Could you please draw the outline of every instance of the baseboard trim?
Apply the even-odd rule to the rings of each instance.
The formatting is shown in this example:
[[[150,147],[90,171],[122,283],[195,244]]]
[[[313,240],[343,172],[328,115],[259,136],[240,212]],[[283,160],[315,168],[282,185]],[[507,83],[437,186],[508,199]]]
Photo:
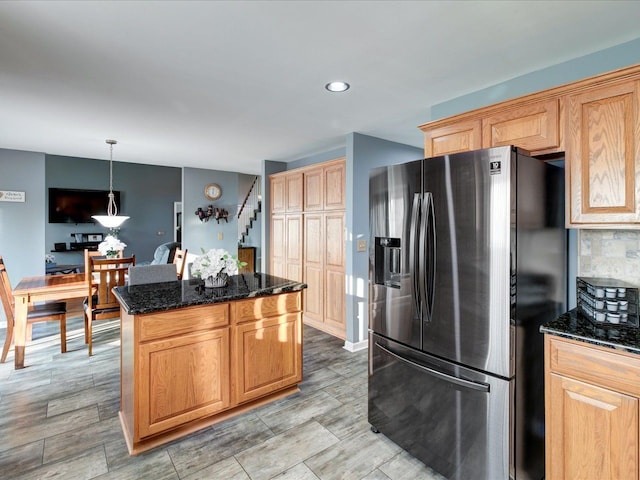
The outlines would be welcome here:
[[[362,340],[362,341],[354,343],[353,342],[345,341],[344,347],[343,348],[348,351],[351,352],[355,352],[369,348],[368,347],[368,340]]]

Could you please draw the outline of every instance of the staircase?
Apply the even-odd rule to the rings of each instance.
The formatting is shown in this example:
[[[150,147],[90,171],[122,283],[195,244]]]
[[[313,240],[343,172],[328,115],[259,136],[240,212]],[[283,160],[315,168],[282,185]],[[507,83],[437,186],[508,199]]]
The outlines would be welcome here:
[[[243,202],[238,211],[238,241],[239,245],[243,244],[258,215],[261,211],[261,204],[262,198],[260,190],[259,176],[256,176]]]

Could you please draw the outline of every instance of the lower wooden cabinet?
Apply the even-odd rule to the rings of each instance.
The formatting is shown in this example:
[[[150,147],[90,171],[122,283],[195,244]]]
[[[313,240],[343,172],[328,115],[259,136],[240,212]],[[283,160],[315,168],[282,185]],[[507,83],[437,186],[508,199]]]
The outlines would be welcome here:
[[[280,277],[298,281],[302,281],[303,276],[302,269],[302,251],[303,245],[302,214],[287,214],[285,215],[275,215],[272,217],[271,232],[271,252],[270,273]]]
[[[254,273],[256,266],[256,247],[238,247],[238,253],[237,257],[239,261],[247,263],[246,265],[240,268],[238,273],[242,274],[247,273]]]
[[[229,326],[206,333],[185,335],[146,343],[139,347],[139,373],[141,380],[139,394],[140,415],[139,430],[140,438],[152,435],[228,408],[230,403],[229,372]]]
[[[260,397],[287,386],[298,383],[302,380],[302,357],[301,352],[302,342],[299,313],[289,313],[257,321],[253,321],[234,327],[234,339],[232,364],[235,371],[233,376],[234,403],[239,404]]]
[[[304,220],[305,241],[304,246],[304,281],[308,286],[304,293],[304,323],[343,339],[346,335],[345,275],[346,267],[344,241],[345,223],[345,213],[341,211],[320,213],[304,213]]]
[[[639,440],[640,356],[622,353],[546,334],[545,341],[546,480],[602,479],[637,480],[639,476]]]
[[[130,453],[139,453],[231,416],[298,391],[296,386],[302,379],[302,292],[291,292],[229,302],[181,308],[148,314],[130,315],[121,309],[121,394],[120,419]]]

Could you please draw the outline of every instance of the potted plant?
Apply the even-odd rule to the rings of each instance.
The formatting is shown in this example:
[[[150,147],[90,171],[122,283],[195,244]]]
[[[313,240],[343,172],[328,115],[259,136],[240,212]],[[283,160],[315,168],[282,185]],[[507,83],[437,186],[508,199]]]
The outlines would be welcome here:
[[[229,275],[234,275],[238,273],[239,268],[246,265],[246,262],[239,261],[236,255],[232,255],[224,249],[211,249],[208,251],[201,249],[203,254],[195,259],[192,265],[191,271],[191,275],[202,278],[205,283],[205,287],[223,287],[227,285]]]
[[[98,245],[98,249],[100,253],[108,258],[116,258],[119,252],[123,250],[127,245],[121,241],[113,235],[107,235],[105,239]]]

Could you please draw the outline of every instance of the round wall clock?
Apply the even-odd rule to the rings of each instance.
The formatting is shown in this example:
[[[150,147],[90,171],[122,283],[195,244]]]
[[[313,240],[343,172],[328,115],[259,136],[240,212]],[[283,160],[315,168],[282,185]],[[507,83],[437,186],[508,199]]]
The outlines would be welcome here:
[[[222,190],[220,186],[219,185],[215,183],[211,183],[206,186],[204,192],[205,197],[210,200],[214,201],[220,198],[222,194]]]

